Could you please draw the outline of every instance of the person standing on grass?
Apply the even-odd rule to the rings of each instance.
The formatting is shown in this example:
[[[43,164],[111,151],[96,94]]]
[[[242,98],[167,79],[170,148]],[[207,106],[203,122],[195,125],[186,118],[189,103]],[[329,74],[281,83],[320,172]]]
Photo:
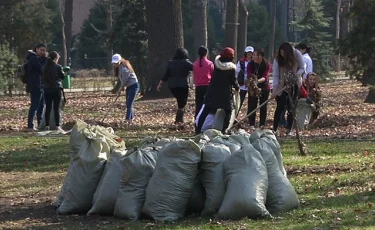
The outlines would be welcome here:
[[[199,58],[194,62],[193,67],[193,75],[195,90],[195,116],[196,118],[203,104],[205,94],[207,90],[209,84],[211,80],[212,72],[213,74],[214,67],[213,63],[209,60],[207,58],[208,50],[206,47],[202,46],[198,49],[198,52]]]
[[[233,107],[234,107],[233,96],[233,87],[238,93],[239,89],[239,85],[237,81],[235,71],[237,66],[232,62],[234,57],[234,51],[231,47],[226,47],[215,59],[215,68],[213,73],[212,78],[206,93],[204,102],[205,106],[200,115],[198,121],[196,132],[196,135],[200,133],[207,116],[211,113],[215,112],[219,109],[223,109],[225,112],[225,116],[222,131],[224,134],[229,125]]]
[[[253,55],[253,59],[247,66],[247,76],[251,76],[253,73],[257,78],[258,88],[262,89],[258,100],[258,97],[254,97],[249,94],[248,99],[248,109],[247,113],[249,114],[251,111],[255,110],[258,105],[259,100],[259,104],[261,104],[268,100],[270,94],[269,77],[269,73],[271,68],[269,63],[264,57],[265,54],[263,49],[256,49]],[[260,116],[259,127],[264,128],[266,122],[267,114],[267,103],[260,110]],[[255,128],[256,112],[249,117],[250,130],[254,130]]]
[[[49,126],[50,116],[52,108],[52,103],[53,105],[54,116],[56,128],[59,132],[64,132],[60,126],[60,119],[61,121],[59,109],[62,97],[62,92],[63,88],[62,85],[62,81],[65,76],[61,65],[57,64],[59,60],[60,56],[56,51],[52,51],[47,59],[46,64],[42,68],[42,81],[44,88],[44,97],[46,105],[45,114],[46,130],[49,130]]]
[[[119,78],[121,82],[121,85],[117,93],[120,95],[122,90],[126,87],[126,113],[125,122],[129,125],[133,124],[134,114],[134,104],[136,96],[140,89],[140,85],[139,85],[137,77],[133,68],[130,62],[122,57],[119,53],[112,56],[112,64],[114,65],[115,69],[118,73]]]
[[[305,65],[305,74],[303,76],[303,80],[305,80],[308,74],[312,72],[313,72],[313,63],[311,58],[309,54],[311,52],[311,48],[306,45],[307,44],[301,43],[294,47],[302,53],[302,54]]]
[[[188,52],[185,48],[177,48],[174,55],[173,59],[168,62],[167,68],[157,87],[157,90],[160,91],[164,82],[168,82],[169,89],[177,101],[178,108],[176,113],[175,124],[184,124],[184,110],[187,103],[188,98],[189,84],[189,75],[192,70],[193,72],[193,63],[190,62]]]
[[[310,72],[307,76],[304,82],[303,86],[307,92],[309,100],[310,99],[311,100],[315,107],[310,120],[310,124],[312,124],[318,117],[320,113],[321,89],[320,91],[319,82],[319,77],[316,73],[312,72]]]
[[[298,50],[294,49],[292,45],[288,42],[283,42],[280,46],[276,57],[273,63],[273,89],[272,98],[276,98],[277,105],[274,116],[274,120],[273,129],[276,133],[284,107],[288,110],[287,118],[287,135],[291,134],[291,130],[293,123],[293,118],[292,107],[295,104],[291,104],[289,98],[289,93],[290,93],[294,103],[298,96],[297,92],[302,85],[302,76],[305,72],[304,68],[304,64],[302,54]],[[285,76],[289,73],[293,73],[297,79],[286,79]],[[289,90],[289,92],[282,90],[286,85]],[[289,84],[295,84],[293,85],[287,85]],[[293,80],[293,82],[289,81]]]
[[[237,63],[236,70],[236,75],[238,83],[240,86],[240,106],[239,110],[240,110],[242,106],[246,96],[248,90],[245,83],[247,79],[247,72],[246,70],[249,62],[250,63],[252,61],[254,49],[252,46],[248,46],[245,48],[244,55]]]
[[[29,50],[26,57],[27,63],[26,76],[27,74],[26,91],[28,93],[30,93],[30,100],[31,102],[29,110],[28,115],[27,127],[29,131],[36,131],[33,120],[36,114],[37,118],[38,127],[42,120],[43,111],[45,102],[44,100],[43,87],[41,79],[42,72],[42,68],[45,62],[46,58],[46,54],[47,50],[45,45],[42,43],[36,46],[33,50]]]

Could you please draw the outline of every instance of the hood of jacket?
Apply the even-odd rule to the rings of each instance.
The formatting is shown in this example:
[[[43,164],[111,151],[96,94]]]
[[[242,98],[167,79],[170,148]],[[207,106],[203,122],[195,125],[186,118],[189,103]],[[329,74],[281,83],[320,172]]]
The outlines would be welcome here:
[[[28,50],[28,52],[25,59],[27,60],[31,58],[29,57],[36,56],[37,56],[36,52],[35,52],[32,50]]]
[[[236,65],[232,62],[221,62],[220,59],[221,56],[219,54],[215,59],[215,65],[218,69],[223,70],[230,70],[234,69],[234,70],[236,69]]]

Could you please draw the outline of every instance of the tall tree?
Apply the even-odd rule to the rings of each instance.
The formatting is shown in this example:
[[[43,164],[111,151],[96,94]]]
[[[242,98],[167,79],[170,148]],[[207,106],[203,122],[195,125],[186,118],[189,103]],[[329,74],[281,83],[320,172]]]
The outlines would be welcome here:
[[[269,60],[272,60],[274,55],[275,50],[274,46],[276,33],[276,14],[277,4],[277,0],[270,0],[271,10],[271,35],[269,38],[269,51],[268,55]]]
[[[63,66],[66,66],[67,64],[68,56],[67,47],[67,43],[65,31],[65,21],[64,17],[65,7],[65,0],[59,0],[59,8],[61,20],[62,38],[62,62]]]
[[[70,58],[71,51],[72,45],[71,47],[72,41],[72,32],[73,14],[73,0],[65,0],[64,19],[64,25],[65,40],[67,52],[67,59],[68,61],[71,57]]]
[[[237,56],[240,58],[243,54],[243,52],[244,50],[247,45],[247,32],[248,12],[246,4],[244,0],[239,0],[239,20],[238,37],[237,52]]]
[[[338,45],[338,41],[340,38],[340,19],[342,3],[342,0],[337,0],[336,13],[336,35],[335,33],[336,42],[335,40],[336,45]],[[336,60],[335,71],[338,72],[341,70],[341,61],[340,54],[339,51],[336,57]]]
[[[289,0],[281,0],[280,3],[280,7],[278,8],[279,12],[279,16],[281,32],[284,40],[289,40],[288,35],[289,19],[288,15],[289,9],[288,11],[289,4]]]
[[[340,51],[342,55],[347,57],[350,61],[351,67],[349,71],[350,75],[355,76],[364,85],[375,85],[375,39],[374,41],[375,33],[375,26],[373,22],[375,21],[375,0],[360,0],[356,1],[353,1],[353,5],[350,9],[349,19],[354,21],[355,25],[349,33],[347,37],[342,38],[340,41]],[[368,102],[375,102],[375,90],[372,86],[367,99]]]
[[[228,0],[227,3],[226,19],[225,24],[225,44],[223,45],[231,47],[235,50],[235,55],[234,60],[237,60],[237,52],[236,54],[237,46],[238,26],[238,12],[239,4],[238,0]]]
[[[157,1],[153,0],[145,0],[147,24],[149,59],[149,75],[148,83],[149,85],[145,95],[147,97],[165,97],[170,96],[167,87],[163,87],[162,92],[158,93],[156,89],[158,82],[162,76],[169,61],[178,47],[182,47],[184,43],[181,4],[181,0],[161,0]]]
[[[327,77],[329,74],[329,68],[325,65],[323,57],[325,55],[332,55],[331,42],[331,37],[329,33],[324,30],[329,27],[333,17],[326,16],[324,12],[324,5],[322,4],[322,0],[310,0],[305,2],[305,6],[306,14],[300,21],[291,23],[297,29],[302,31],[301,34],[302,38],[300,42],[304,42],[311,46],[313,50],[312,58],[314,65],[314,71],[319,73],[320,77]]]
[[[196,51],[199,47],[203,45],[207,47],[208,40],[207,27],[207,6],[208,0],[191,0],[190,3],[191,3],[192,15],[192,28],[194,43],[194,48]]]

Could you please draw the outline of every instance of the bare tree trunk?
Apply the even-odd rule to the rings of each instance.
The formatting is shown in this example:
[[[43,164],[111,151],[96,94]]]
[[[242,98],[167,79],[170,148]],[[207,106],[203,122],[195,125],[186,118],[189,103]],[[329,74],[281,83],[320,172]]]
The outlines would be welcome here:
[[[336,18],[336,34],[335,39],[336,37],[336,44],[338,44],[338,40],[340,39],[340,20],[341,8],[342,0],[337,0]],[[336,59],[336,66],[335,70],[336,72],[340,72],[341,68],[340,57],[340,53],[338,53]]]
[[[289,0],[282,0],[280,6],[279,13],[280,11],[280,21],[281,33],[284,40],[289,40],[288,37],[288,4]]]
[[[208,1],[206,0],[193,0],[191,1],[192,13],[192,26],[194,42],[194,47],[195,51],[199,47],[203,45],[203,46],[207,47],[207,42],[208,38],[207,31],[207,5]]]
[[[347,1],[346,3],[342,5],[343,10],[341,15],[340,26],[340,38],[342,38],[346,37],[349,31],[349,20],[348,16],[349,12],[350,1]]]
[[[170,93],[165,85],[160,93],[156,91],[157,85],[164,73],[168,63],[177,48],[182,47],[184,43],[183,36],[182,11],[181,10],[181,0],[145,0],[148,35],[149,66],[148,71],[148,83],[149,85],[145,97],[151,98],[156,97],[168,97]]]
[[[274,55],[275,50],[274,47],[275,40],[276,26],[276,16],[277,0],[270,0],[271,6],[271,34],[269,42],[269,60],[272,62]]]
[[[60,16],[62,23],[62,44],[63,48],[62,59],[62,65],[65,66],[67,65],[67,49],[66,44],[65,27],[64,13],[65,9],[65,0],[59,0],[59,6]]]
[[[72,31],[73,13],[73,0],[65,0],[65,9],[64,14],[65,30],[66,44],[67,56],[67,60],[68,62],[70,58],[72,37]]]
[[[243,54],[244,50],[247,45],[247,27],[248,11],[244,0],[239,0],[239,23],[238,34],[237,55],[239,59]]]
[[[237,51],[236,53],[237,47],[238,27],[238,0],[228,0],[227,3],[226,21],[225,34],[225,46],[229,46],[235,50],[235,55],[234,60],[237,60]]]
[[[113,13],[112,6],[113,8],[112,1],[113,0],[108,0],[107,13],[107,31],[110,32],[112,31],[113,25]],[[113,74],[113,69],[111,61],[113,53],[113,39],[109,39],[108,50],[108,70],[111,75]]]

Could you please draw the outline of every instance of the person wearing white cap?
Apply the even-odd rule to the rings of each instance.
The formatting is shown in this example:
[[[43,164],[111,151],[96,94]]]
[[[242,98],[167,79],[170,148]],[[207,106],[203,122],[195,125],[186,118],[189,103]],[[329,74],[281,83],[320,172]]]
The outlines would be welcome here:
[[[121,94],[122,88],[126,87],[126,123],[131,124],[134,118],[134,107],[133,109],[135,99],[137,94],[138,93],[140,88],[137,77],[133,68],[129,61],[125,59],[119,54],[114,54],[112,57],[112,64],[114,65],[115,69],[118,73],[119,78],[121,82],[121,86],[118,92],[116,93]]]
[[[247,66],[252,60],[254,49],[252,46],[247,46],[244,51],[244,56],[238,61],[236,70],[236,74],[238,82],[240,86],[240,110],[242,106],[246,96],[248,90],[245,84],[245,83],[247,79]]]

